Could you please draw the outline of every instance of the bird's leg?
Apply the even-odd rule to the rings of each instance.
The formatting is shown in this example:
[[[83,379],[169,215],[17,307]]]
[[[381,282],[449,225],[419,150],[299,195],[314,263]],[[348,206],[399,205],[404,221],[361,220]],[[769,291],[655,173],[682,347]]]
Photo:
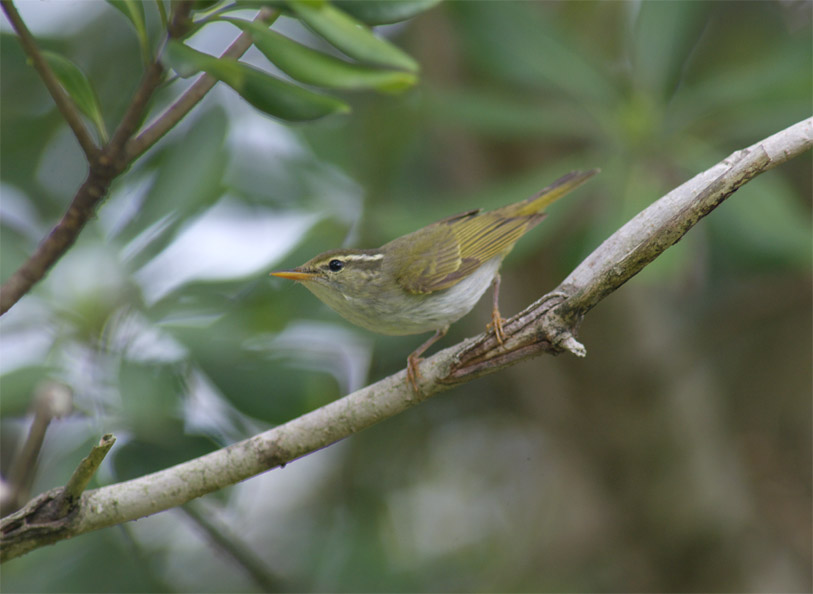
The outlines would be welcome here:
[[[419,393],[417,383],[420,378],[420,372],[418,366],[421,360],[421,355],[430,347],[447,333],[449,325],[437,330],[434,335],[427,340],[408,356],[407,363],[407,380],[412,386],[416,394]]]
[[[500,276],[498,272],[493,279],[493,296],[492,321],[487,325],[487,329],[493,329],[497,340],[500,344],[504,344],[506,338],[503,329],[503,322],[505,321],[502,317],[499,311],[499,302]]]

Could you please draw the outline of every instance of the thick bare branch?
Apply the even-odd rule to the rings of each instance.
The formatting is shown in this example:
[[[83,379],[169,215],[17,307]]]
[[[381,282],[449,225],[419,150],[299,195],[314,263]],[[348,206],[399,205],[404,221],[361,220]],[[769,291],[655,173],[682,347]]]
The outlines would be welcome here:
[[[580,295],[570,301],[569,308],[584,313],[607,293],[620,285],[610,281],[596,287],[595,278],[599,266],[604,263],[600,273],[606,278],[615,274],[606,264],[610,263],[626,276],[621,282],[640,271],[646,264],[682,237],[691,227],[715,208],[740,186],[756,176],[810,149],[813,145],[813,118],[808,118],[745,149],[737,151],[713,167],[697,175],[669,193],[640,213],[610,237],[586,259],[561,284],[576,289]],[[641,259],[634,267],[630,259]]]
[[[395,415],[452,386],[544,352],[570,351],[583,356],[583,347],[575,340],[575,332],[584,314],[685,234],[691,227],[749,179],[803,152],[813,146],[813,117],[737,153],[666,195],[634,218],[599,247],[553,292],[505,323],[506,344],[497,344],[492,332],[442,351],[422,363],[419,396],[408,387],[405,370],[266,432],[204,456],[146,476],[84,493],[77,513],[67,517],[58,529],[41,535],[18,515],[0,521],[2,559],[11,559],[43,544],[157,513],[294,460]],[[43,504],[40,497],[28,506],[34,515]]]
[[[456,382],[468,377],[487,373],[539,353],[568,351],[579,356],[586,356],[586,350],[575,338],[574,334],[584,315],[602,299],[618,288],[682,237],[699,221],[750,179],[810,149],[813,145],[813,118],[809,118],[732,155],[686,182],[646,208],[605,241],[575,269],[551,294],[545,296],[508,321],[503,327],[510,338],[501,346],[491,334],[483,336],[461,352],[448,378],[442,381]]]

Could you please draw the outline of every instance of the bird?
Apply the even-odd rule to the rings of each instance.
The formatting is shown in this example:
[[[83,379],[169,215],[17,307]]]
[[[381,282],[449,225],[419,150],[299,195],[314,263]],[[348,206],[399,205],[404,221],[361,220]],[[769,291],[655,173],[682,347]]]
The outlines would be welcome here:
[[[434,331],[433,335],[407,357],[407,380],[417,393],[422,354],[445,335],[451,325],[469,312],[491,285],[494,290],[491,322],[488,327],[502,344],[505,340],[502,318],[498,308],[501,264],[518,240],[547,216],[544,209],[600,172],[597,168],[586,171],[573,171],[561,177],[530,198],[489,211],[471,210],[445,218],[373,249],[344,248],[327,251],[292,269],[270,272],[274,276],[299,282],[318,298],[350,322],[374,332],[389,335],[409,335]]]

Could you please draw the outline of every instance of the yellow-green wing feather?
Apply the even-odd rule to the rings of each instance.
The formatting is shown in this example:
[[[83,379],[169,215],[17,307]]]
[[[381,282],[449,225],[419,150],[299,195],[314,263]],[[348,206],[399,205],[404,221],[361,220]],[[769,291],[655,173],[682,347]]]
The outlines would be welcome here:
[[[595,169],[585,172],[572,172],[560,178],[527,200],[506,206],[490,212],[470,211],[449,217],[420,230],[392,241],[382,249],[389,248],[389,265],[397,270],[396,281],[404,290],[414,293],[428,293],[452,287],[483,264],[495,257],[507,255],[517,240],[546,216],[542,211],[550,204],[576,188],[599,171]]]
[[[545,214],[537,214],[507,218],[494,212],[480,214],[474,211],[441,221],[417,232],[395,240],[406,244],[404,250],[393,250],[406,255],[401,259],[397,281],[403,289],[415,293],[426,293],[449,288],[495,256],[507,254],[519,238],[528,230],[544,218]]]
[[[382,248],[388,254],[387,261],[396,271],[395,280],[405,290],[412,293],[428,293],[434,290],[433,285],[440,279],[444,278],[458,270],[461,265],[460,251],[458,243],[450,227],[444,224],[443,221],[394,240]]]

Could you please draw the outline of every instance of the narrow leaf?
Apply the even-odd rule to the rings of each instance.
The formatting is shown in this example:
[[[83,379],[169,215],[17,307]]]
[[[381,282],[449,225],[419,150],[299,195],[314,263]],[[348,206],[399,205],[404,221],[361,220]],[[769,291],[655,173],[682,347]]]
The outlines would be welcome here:
[[[148,60],[150,55],[148,38],[143,3],[139,0],[105,0],[112,6],[120,11],[134,26],[145,60]]]
[[[286,15],[290,13],[285,0],[234,0],[233,6],[238,9],[258,9],[262,7],[267,7],[276,10],[284,11]]]
[[[208,10],[220,2],[220,0],[195,0],[193,6],[193,11],[204,11]]]
[[[418,78],[412,73],[399,70],[386,70],[354,63],[350,63],[299,44],[259,23],[229,18],[223,18],[227,21],[250,33],[257,48],[284,72],[295,79],[305,83],[332,89],[374,89],[385,92],[400,92],[414,85]]]
[[[205,72],[209,66],[216,58],[188,47],[177,41],[171,40],[167,45],[162,60],[165,64],[174,70],[182,78],[188,78],[200,72]]]
[[[107,141],[107,133],[97,96],[91,84],[84,74],[73,62],[58,54],[48,51],[42,51],[43,55],[59,81],[73,101],[76,106],[84,115],[88,117],[97,129],[102,140]]]
[[[197,71],[202,70],[230,86],[253,106],[270,115],[288,121],[307,121],[317,119],[336,112],[343,113],[349,112],[349,106],[335,98],[315,93],[274,77],[262,71],[233,60],[219,59],[188,47],[174,40],[168,44],[164,57],[171,67],[182,76],[188,76]]]
[[[288,3],[298,17],[312,29],[345,54],[360,61],[417,72],[420,68],[414,59],[387,41],[378,37],[365,25],[328,3],[317,6],[302,0],[289,0]]]
[[[162,28],[166,30],[168,23],[168,19],[167,10],[164,4],[164,0],[154,0],[159,16],[161,23]]]
[[[368,0],[361,2],[354,0],[335,0],[333,5],[368,25],[392,24],[406,20],[437,5],[440,0]]]

